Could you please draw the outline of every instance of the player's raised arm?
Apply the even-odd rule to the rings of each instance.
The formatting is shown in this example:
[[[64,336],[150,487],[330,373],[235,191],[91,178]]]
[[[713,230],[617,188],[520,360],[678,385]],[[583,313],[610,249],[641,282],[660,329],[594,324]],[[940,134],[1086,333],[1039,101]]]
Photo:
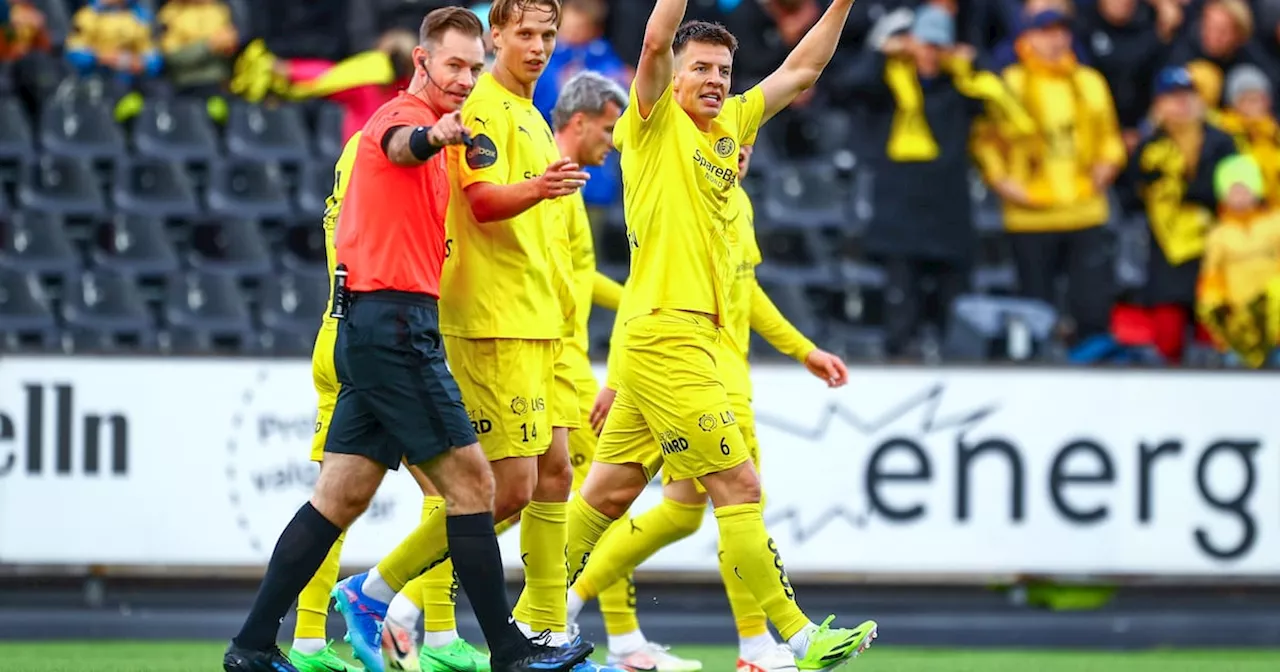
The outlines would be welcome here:
[[[423,164],[446,146],[464,143],[469,137],[469,131],[461,122],[459,111],[455,111],[445,115],[433,126],[396,126],[387,131],[382,138],[382,147],[385,154],[392,163],[405,167],[411,167]]]
[[[676,33],[685,15],[688,0],[658,0],[647,24],[634,83],[637,98],[638,112],[641,118],[647,119],[654,104],[672,82],[674,71],[674,57],[672,47]]]
[[[762,122],[769,119],[786,107],[801,93],[813,86],[833,56],[854,0],[833,0],[823,15],[794,48],[780,67],[760,83],[765,103],[765,107]]]

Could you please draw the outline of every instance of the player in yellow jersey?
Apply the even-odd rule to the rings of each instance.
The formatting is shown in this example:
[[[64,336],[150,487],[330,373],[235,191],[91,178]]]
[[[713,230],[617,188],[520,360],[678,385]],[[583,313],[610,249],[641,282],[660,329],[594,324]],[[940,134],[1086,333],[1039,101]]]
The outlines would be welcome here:
[[[756,281],[755,268],[762,261],[754,230],[754,209],[745,190],[738,186],[732,196],[741,205],[737,222],[742,256],[731,289],[723,341],[725,353],[716,361],[735,417],[756,468],[760,469],[760,451],[754,428],[748,354],[751,330],[758,332],[779,351],[801,361],[819,379],[845,381],[848,372],[841,358],[818,348],[784,318]],[[697,531],[707,503],[706,491],[693,480],[675,481],[664,478],[663,503],[635,519],[633,526],[618,527],[604,536],[569,593],[569,619],[574,620],[585,602],[599,596],[603,612],[608,593],[627,575],[661,548]],[[732,567],[722,563],[721,570],[739,635],[738,672],[781,672],[795,669],[795,658],[789,646],[779,645],[768,631],[765,615],[745,585],[732,573]],[[607,385],[597,399],[592,424],[603,422],[617,392]],[[747,175],[752,147],[742,146],[739,152],[739,177]],[[625,665],[633,658],[620,653],[610,632],[610,661]],[[660,659],[654,667],[660,672],[681,672],[689,668],[666,665]],[[620,347],[611,351],[611,368],[616,367]],[[678,524],[682,516],[693,522],[691,526]],[[615,328],[614,339],[619,341],[624,330]],[[660,448],[654,443],[655,462]],[[636,630],[640,642],[645,638]]]
[[[573,416],[555,410],[554,370],[562,339],[572,333],[573,298],[570,286],[568,236],[558,198],[578,192],[588,176],[559,155],[551,130],[531,102],[532,91],[554,48],[560,9],[558,0],[499,0],[491,5],[490,24],[498,56],[491,71],[481,76],[462,107],[463,124],[472,131],[472,143],[463,151],[450,151],[446,255],[441,282],[440,328],[454,378],[493,471],[495,486],[495,521],[521,515],[521,545],[528,596],[515,618],[527,635],[546,632],[540,643],[558,646],[565,643],[566,507],[572,479],[568,453],[568,427],[577,424]],[[382,626],[383,656],[391,669],[418,668],[417,626],[388,611]],[[428,518],[380,565],[402,577],[422,565],[415,548],[437,547],[444,534],[443,515]]]
[[[571,576],[577,578],[598,540],[627,509],[654,474],[656,465],[647,464],[655,439],[661,446],[662,468],[672,480],[698,479],[714,504],[724,562],[731,566],[791,648],[799,669],[816,670],[837,666],[867,648],[877,632],[873,620],[847,630],[813,623],[798,607],[779,552],[764,526],[759,480],[718,368],[734,275],[742,257],[737,222],[742,203],[732,198],[738,183],[737,157],[740,146],[754,144],[759,126],[813,85],[833,54],[853,1],[834,0],[775,73],[741,95],[729,96],[735,38],[720,25],[697,22],[683,23],[686,0],[658,0],[649,20],[629,104],[614,133],[621,154],[625,205],[632,259],[626,299],[617,319],[625,321],[615,377],[619,390],[599,440],[595,461],[578,496],[570,502],[569,556]]]

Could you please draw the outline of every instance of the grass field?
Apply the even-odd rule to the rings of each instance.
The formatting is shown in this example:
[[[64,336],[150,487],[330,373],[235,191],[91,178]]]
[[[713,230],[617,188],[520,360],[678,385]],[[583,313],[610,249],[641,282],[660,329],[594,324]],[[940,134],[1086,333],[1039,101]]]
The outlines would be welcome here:
[[[1280,669],[1280,649],[1261,651],[1237,651],[1173,650],[1127,653],[1048,651],[906,649],[883,646],[872,650],[844,669],[850,672],[1274,672]],[[19,672],[217,672],[224,644],[219,642],[51,642],[29,643],[0,642],[0,670]],[[705,672],[733,672],[737,652],[728,647],[677,647],[678,653],[703,660]]]

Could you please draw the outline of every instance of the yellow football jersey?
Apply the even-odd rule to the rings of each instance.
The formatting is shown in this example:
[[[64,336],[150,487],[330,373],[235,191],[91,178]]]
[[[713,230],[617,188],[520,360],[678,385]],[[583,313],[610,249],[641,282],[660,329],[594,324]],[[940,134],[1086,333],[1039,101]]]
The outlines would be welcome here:
[[[551,129],[530,100],[509,92],[488,73],[482,75],[462,108],[463,123],[473,132],[472,147],[449,147],[448,162],[451,194],[446,219],[448,251],[442,272],[440,310],[442,334],[466,338],[560,339],[572,332],[572,285],[566,274],[571,265],[563,206],[556,200],[545,200],[509,220],[481,223],[475,219],[463,190],[480,182],[502,185],[515,184],[539,176],[560,157]]]
[[[714,315],[721,327],[727,318],[728,296],[736,270],[735,251],[739,244],[736,225],[742,203],[733,197],[738,185],[738,154],[740,145],[753,144],[764,112],[764,98],[759,86],[729,98],[708,132],[701,131],[674,99],[670,85],[656,101],[647,119],[641,118],[633,84],[629,104],[615,128],[613,140],[621,153],[625,212],[631,249],[628,311],[618,316],[625,320],[659,309],[677,309]]]
[[[566,339],[566,346],[585,359],[589,350],[588,324],[593,302],[596,279],[596,260],[591,227],[583,198],[580,193],[560,198],[564,208],[572,262],[572,288],[575,310],[572,339]]]
[[[724,320],[725,343],[737,358],[746,360],[749,353],[753,294],[756,288],[755,268],[763,261],[754,230],[754,208],[745,190],[738,186],[732,195],[738,214],[737,225],[740,248],[735,258],[738,262],[730,289],[727,316]]]
[[[326,200],[326,207],[323,217],[324,240],[330,292],[322,319],[322,328],[336,329],[337,320],[331,317],[334,280],[334,273],[337,265],[336,254],[336,230],[340,211],[356,156],[361,134],[358,130],[347,142],[335,166],[333,190]]]

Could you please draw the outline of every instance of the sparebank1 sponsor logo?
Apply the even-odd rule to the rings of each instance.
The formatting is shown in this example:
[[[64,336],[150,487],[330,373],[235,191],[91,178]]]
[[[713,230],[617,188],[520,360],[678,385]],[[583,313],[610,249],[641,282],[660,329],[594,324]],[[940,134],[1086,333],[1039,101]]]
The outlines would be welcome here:
[[[1128,529],[1183,526],[1188,549],[1225,566],[1249,556],[1259,541],[1259,514],[1254,498],[1258,483],[1257,457],[1263,437],[1223,433],[1198,442],[1185,441],[1168,427],[1143,427],[1138,441],[1122,442],[1107,434],[1107,426],[1124,425],[1123,414],[1108,420],[1081,418],[1079,432],[1054,441],[1046,450],[1042,436],[1019,436],[1004,430],[1012,424],[998,401],[964,408],[951,398],[946,407],[966,410],[941,414],[946,384],[938,384],[907,397],[878,414],[864,413],[835,401],[804,424],[769,414],[766,408],[756,408],[756,425],[770,427],[801,444],[815,444],[807,459],[829,466],[815,472],[814,479],[835,478],[841,482],[804,486],[837,493],[826,499],[835,503],[823,510],[773,498],[779,491],[771,489],[766,521],[774,535],[796,545],[823,534],[863,528],[871,523],[908,526],[927,522],[964,526],[993,520],[1016,527],[1049,516],[1078,529],[1120,524]]]
[[[274,375],[265,367],[245,383],[245,389],[236,402],[229,424],[226,445],[226,477],[231,510],[237,519],[237,524],[255,553],[269,554],[280,532],[302,504],[310,497],[319,474],[319,466],[310,461],[311,443],[316,430],[315,394],[298,395],[299,389],[309,390],[309,386],[299,386],[295,375]],[[395,500],[376,496],[361,520],[373,522],[390,517]]]

